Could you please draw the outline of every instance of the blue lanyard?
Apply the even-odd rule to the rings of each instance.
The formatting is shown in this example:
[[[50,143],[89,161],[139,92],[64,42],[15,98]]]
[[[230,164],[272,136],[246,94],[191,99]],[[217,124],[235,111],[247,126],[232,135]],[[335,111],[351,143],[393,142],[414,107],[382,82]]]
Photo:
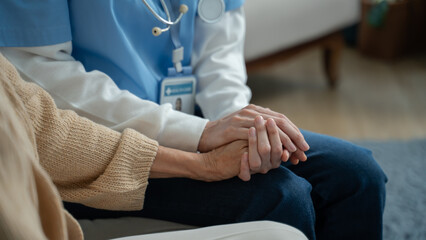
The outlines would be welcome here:
[[[179,23],[173,26],[171,26],[170,31],[170,36],[175,48],[173,51],[172,56],[172,61],[174,65],[175,69],[177,73],[181,73],[183,70],[181,62],[183,60],[184,54],[184,49],[181,43],[179,33],[180,33],[181,21]],[[168,0],[169,5],[172,7],[172,11],[170,11],[170,16],[171,14],[172,19],[175,18],[173,10],[174,8],[179,6],[174,5]],[[175,4],[179,1],[174,1]]]

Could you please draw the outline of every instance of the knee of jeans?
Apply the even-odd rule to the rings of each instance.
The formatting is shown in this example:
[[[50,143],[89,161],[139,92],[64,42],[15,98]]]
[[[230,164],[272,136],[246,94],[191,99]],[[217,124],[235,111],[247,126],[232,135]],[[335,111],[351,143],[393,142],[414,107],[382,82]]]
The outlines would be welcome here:
[[[312,202],[311,197],[312,186],[307,180],[297,176],[295,176],[293,180],[284,184],[275,186],[280,193],[281,197],[287,201],[289,205],[300,211],[304,211],[308,210]]]
[[[387,178],[385,174],[379,165],[375,160],[373,156],[371,151],[365,148],[354,145],[348,152],[348,156],[350,164],[340,170],[340,176],[345,180],[343,181],[348,187],[352,186],[360,191],[370,191],[383,195],[385,192],[385,183],[387,182]]]
[[[257,194],[262,197],[262,201],[257,203],[256,204],[256,208],[263,207],[265,211],[263,213],[266,217],[262,219],[274,220],[281,222],[287,222],[288,219],[292,218],[292,222],[297,222],[304,224],[313,220],[314,213],[311,195],[312,186],[308,181],[293,174],[279,176],[279,172],[270,172],[269,174],[268,181],[263,182],[259,188]]]

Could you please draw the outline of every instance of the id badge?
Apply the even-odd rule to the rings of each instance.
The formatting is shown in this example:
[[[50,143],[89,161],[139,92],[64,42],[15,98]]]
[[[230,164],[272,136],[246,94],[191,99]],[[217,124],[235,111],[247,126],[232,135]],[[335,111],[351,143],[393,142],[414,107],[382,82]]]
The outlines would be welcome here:
[[[160,104],[170,103],[175,110],[184,112],[190,114],[194,114],[195,105],[195,101],[196,79],[192,74],[187,76],[183,76],[169,77],[162,80],[161,85],[160,100]]]

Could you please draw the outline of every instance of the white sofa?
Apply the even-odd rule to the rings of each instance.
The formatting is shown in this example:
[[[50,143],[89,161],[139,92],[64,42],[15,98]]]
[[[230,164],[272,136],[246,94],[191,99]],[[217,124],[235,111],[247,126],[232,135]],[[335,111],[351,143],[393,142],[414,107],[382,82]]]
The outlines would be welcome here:
[[[319,38],[344,28],[359,21],[360,17],[360,0],[260,0],[246,0],[245,6],[246,20],[246,32],[245,57],[248,62],[274,53],[281,50],[290,48]]]
[[[335,86],[338,79],[338,67],[340,52],[343,45],[342,37],[340,33],[342,29],[355,23],[359,22],[361,13],[361,4],[359,0],[246,0],[245,9],[247,25],[246,30],[245,57],[247,64],[247,68],[249,72],[275,63],[289,58],[307,49],[315,47],[321,47],[324,51],[324,66],[328,81],[330,86]]]
[[[254,62],[260,59],[260,61],[280,51],[290,49],[299,45],[318,39],[354,23],[359,20],[359,0],[246,0],[245,8],[247,23],[247,30],[245,50],[245,57],[248,62]],[[107,239],[124,236],[193,228],[192,226],[151,219],[128,217],[130,218],[89,220],[79,220],[87,240],[100,239]]]

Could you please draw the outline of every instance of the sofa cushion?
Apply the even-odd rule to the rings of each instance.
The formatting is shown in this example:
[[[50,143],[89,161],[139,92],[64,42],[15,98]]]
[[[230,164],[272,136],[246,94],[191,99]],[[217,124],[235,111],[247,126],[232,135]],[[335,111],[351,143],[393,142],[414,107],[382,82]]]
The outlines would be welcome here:
[[[85,220],[79,220],[79,223],[81,226],[86,240],[101,240],[144,234],[162,232],[191,229],[196,228],[192,226],[165,221],[153,219],[132,217],[121,217],[123,218],[107,219]]]

